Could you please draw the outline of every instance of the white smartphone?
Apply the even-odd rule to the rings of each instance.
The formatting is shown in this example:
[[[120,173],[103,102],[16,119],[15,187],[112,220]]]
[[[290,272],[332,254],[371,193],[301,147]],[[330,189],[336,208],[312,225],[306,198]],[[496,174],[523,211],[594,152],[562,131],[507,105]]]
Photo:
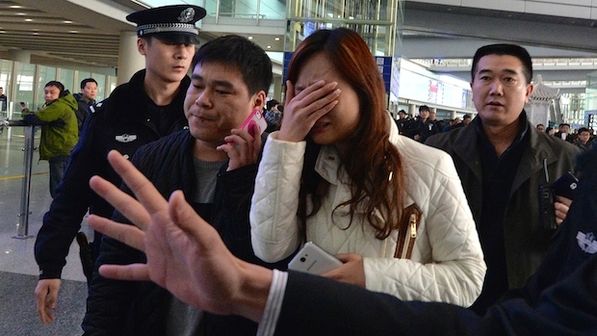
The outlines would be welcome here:
[[[259,132],[260,132],[259,136],[264,132],[267,127],[267,121],[266,121],[261,108],[257,107],[252,112],[243,122],[239,128],[248,131],[248,129],[252,122],[253,122],[259,126]]]
[[[300,271],[318,275],[325,273],[342,265],[342,262],[312,242],[307,242],[289,263],[288,268],[291,270]]]

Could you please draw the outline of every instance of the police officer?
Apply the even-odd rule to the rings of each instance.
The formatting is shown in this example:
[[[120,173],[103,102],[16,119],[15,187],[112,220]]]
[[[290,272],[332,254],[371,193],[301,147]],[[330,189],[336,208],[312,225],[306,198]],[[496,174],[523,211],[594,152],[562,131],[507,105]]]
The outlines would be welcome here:
[[[83,217],[87,211],[107,217],[111,216],[113,208],[90,190],[88,183],[91,176],[99,175],[119,186],[120,178],[110,167],[106,159],[109,150],[116,149],[128,158],[141,146],[186,127],[186,119],[183,112],[183,103],[190,80],[186,75],[199,40],[195,22],[203,18],[206,12],[202,7],[187,5],[174,5],[154,8],[133,13],[126,19],[137,24],[137,49],[145,58],[145,69],[134,74],[129,82],[118,86],[107,99],[99,103],[82,130],[81,138],[74,150],[62,183],[58,188],[57,194],[44,218],[35,243],[35,257],[40,269],[39,279],[35,292],[38,312],[42,323],[51,323],[54,319],[54,312],[61,283],[60,277],[72,242],[80,228]],[[89,265],[94,259],[93,255],[83,265],[88,279],[91,272]],[[99,251],[100,236],[96,234],[92,251]]]

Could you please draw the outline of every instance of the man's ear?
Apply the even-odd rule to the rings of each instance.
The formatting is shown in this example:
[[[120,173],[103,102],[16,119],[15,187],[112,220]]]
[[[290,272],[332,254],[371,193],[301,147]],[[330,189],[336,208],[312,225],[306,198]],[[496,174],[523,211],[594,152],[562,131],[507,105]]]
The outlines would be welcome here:
[[[137,45],[138,51],[141,55],[145,56],[146,55],[146,51],[147,41],[141,38],[138,38],[137,41]]]
[[[266,99],[266,95],[265,91],[261,90],[262,91],[257,92],[254,97],[254,101],[253,106],[255,107],[259,107],[262,109],[264,108]]]
[[[526,96],[527,100],[529,99],[532,94],[534,90],[534,86],[531,82],[531,84],[528,84],[526,90]]]

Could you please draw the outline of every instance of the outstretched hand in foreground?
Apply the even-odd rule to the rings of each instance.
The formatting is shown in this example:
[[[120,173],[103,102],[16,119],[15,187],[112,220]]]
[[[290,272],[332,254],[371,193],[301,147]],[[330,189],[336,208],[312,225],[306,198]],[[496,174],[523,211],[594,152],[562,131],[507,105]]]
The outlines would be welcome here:
[[[89,217],[89,222],[94,229],[146,253],[148,264],[115,265],[102,265],[99,270],[101,275],[108,278],[123,280],[150,280],[165,288],[181,300],[200,309],[219,314],[234,314],[243,316],[258,322],[262,316],[271,282],[272,274],[270,270],[243,261],[233,256],[227,248],[214,228],[197,215],[185,200],[182,191],[175,191],[167,202],[150,182],[128,161],[116,151],[112,151],[107,155],[111,165],[138,199],[132,197],[99,176],[92,177],[90,181],[91,188],[131,221],[135,226],[118,223],[109,219],[93,215]]]

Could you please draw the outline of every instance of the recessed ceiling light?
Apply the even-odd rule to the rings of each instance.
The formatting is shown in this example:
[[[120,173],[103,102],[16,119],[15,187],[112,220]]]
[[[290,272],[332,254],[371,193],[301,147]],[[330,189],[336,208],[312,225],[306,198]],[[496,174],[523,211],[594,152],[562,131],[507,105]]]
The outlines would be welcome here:
[[[18,9],[19,8],[23,8],[23,6],[17,5],[13,5],[9,6],[9,8]]]
[[[74,22],[70,20],[69,20],[63,20],[63,24],[64,23],[70,24]]]
[[[7,32],[3,30],[0,30],[0,34],[1,32],[2,34]]]
[[[39,33],[37,32],[33,32],[32,35],[39,35]]]
[[[19,16],[24,16],[28,14],[21,12],[15,14]]]
[[[275,41],[279,41],[280,39],[281,38],[277,37],[276,36]]]
[[[252,36],[248,36],[248,39],[251,40],[254,38]]]
[[[266,49],[267,47],[267,49],[271,49],[271,45],[267,45]]]
[[[29,22],[33,21],[33,19],[28,18],[23,21]]]
[[[67,32],[71,33],[77,33],[80,31],[74,30],[71,30]]]

